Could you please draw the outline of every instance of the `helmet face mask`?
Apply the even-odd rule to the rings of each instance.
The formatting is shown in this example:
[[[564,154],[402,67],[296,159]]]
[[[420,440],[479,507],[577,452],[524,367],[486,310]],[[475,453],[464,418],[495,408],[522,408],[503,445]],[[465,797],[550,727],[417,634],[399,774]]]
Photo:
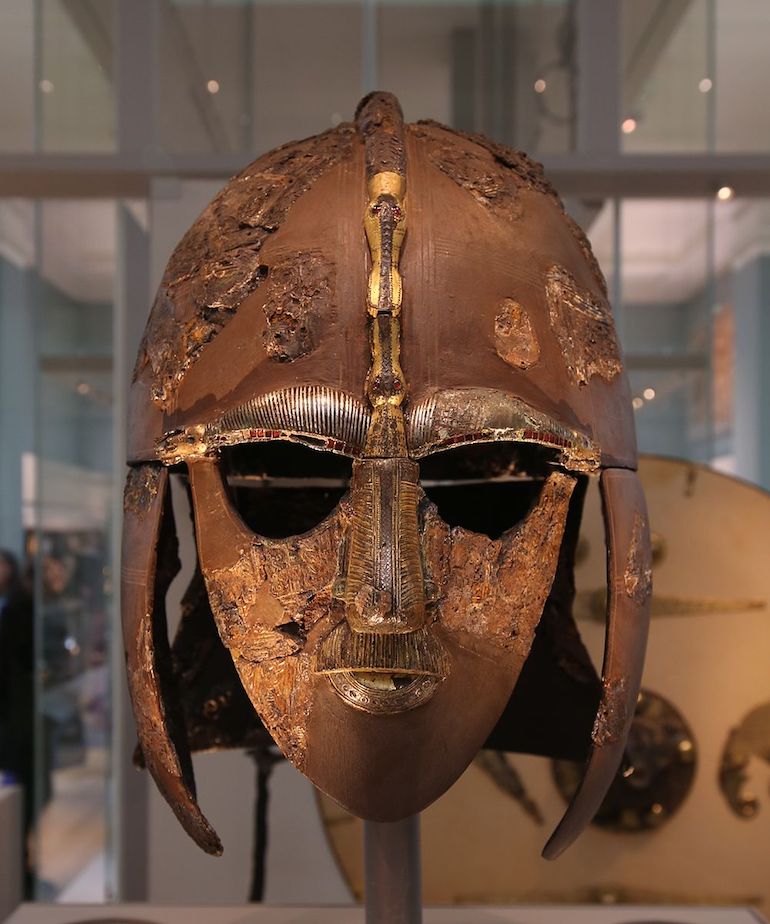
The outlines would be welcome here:
[[[587,244],[562,213],[559,201],[527,158],[482,139],[458,136],[432,123],[406,127],[393,97],[376,93],[361,102],[356,123],[266,155],[233,180],[193,226],[169,264],[146,334],[135,376],[124,546],[123,614],[131,690],[145,762],[187,830],[210,853],[221,847],[197,805],[184,723],[169,657],[162,600],[176,561],[168,491],[168,469],[188,472],[199,565],[216,629],[255,710],[284,755],[322,789],[362,818],[394,820],[424,809],[456,780],[514,702],[516,683],[541,691],[529,711],[548,715],[564,687],[579,685],[596,717],[586,781],[548,849],[555,856],[586,824],[618,766],[640,678],[649,591],[649,537],[638,483],[628,394],[609,308]],[[603,687],[599,686],[571,624],[571,572],[585,478],[600,475],[608,526],[610,596]],[[276,478],[298,485],[291,515],[273,508]],[[473,499],[491,479],[511,513]],[[523,670],[534,646],[552,667]],[[279,449],[294,443],[316,451],[295,454]],[[531,749],[560,750],[555,739]]]

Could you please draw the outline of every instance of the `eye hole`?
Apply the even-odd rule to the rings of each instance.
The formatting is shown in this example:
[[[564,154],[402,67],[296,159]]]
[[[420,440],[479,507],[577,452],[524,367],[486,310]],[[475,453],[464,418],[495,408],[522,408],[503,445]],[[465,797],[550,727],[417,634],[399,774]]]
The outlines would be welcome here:
[[[549,471],[548,461],[555,455],[548,450],[527,444],[505,443],[489,443],[463,446],[437,453],[422,460],[420,464],[422,485],[428,498],[435,504],[443,520],[451,526],[457,526],[496,539],[523,519],[539,497],[543,482]]]
[[[246,525],[257,534],[270,538],[286,538],[307,532],[322,522],[336,507],[348,489],[353,465],[349,459],[326,452],[320,452],[292,443],[277,441],[231,447],[223,451],[222,460],[234,505]]]

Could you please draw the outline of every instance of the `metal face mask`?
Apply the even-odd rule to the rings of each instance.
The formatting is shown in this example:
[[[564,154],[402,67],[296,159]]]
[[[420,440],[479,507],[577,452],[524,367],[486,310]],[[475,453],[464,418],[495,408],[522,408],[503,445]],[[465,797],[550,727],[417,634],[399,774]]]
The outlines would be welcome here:
[[[168,470],[188,473],[200,570],[217,633],[257,714],[285,756],[323,790],[360,817],[391,821],[422,810],[453,783],[484,744],[577,758],[590,755],[583,784],[545,851],[554,857],[573,840],[597,808],[620,762],[641,676],[650,588],[649,541],[644,501],[638,482],[629,395],[600,273],[582,234],[570,221],[536,165],[507,148],[430,123],[405,125],[394,97],[374,93],[360,104],[355,122],[267,154],[231,181],[196,222],[171,258],[150,318],[134,379],[124,540],[123,615],[130,687],[144,760],[186,829],[206,851],[220,852],[219,841],[196,805],[190,757],[192,736],[176,688],[188,681],[171,661],[162,599],[177,566]],[[607,642],[601,684],[594,674],[571,620],[572,568],[586,478],[599,476],[605,508],[608,552]],[[317,477],[352,458],[338,501],[314,526],[298,515],[301,502],[282,520],[255,489],[242,505],[243,486],[292,475],[287,446],[317,449]],[[442,485],[469,482],[513,482],[523,493],[517,511],[501,509],[504,528],[474,530],[443,511]]]

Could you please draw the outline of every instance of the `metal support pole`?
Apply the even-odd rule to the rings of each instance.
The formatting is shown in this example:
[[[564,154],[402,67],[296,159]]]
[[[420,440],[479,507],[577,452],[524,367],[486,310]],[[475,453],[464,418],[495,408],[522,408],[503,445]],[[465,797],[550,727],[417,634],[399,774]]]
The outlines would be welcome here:
[[[422,924],[419,814],[397,822],[389,823],[365,821],[364,828],[365,894],[366,924]]]

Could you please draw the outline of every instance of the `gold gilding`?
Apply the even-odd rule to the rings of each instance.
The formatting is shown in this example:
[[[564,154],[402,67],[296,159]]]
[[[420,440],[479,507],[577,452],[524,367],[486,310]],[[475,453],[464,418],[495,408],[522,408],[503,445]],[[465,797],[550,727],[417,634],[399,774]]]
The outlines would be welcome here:
[[[359,460],[354,463],[351,494],[353,512],[344,585],[340,594],[346,605],[346,617],[352,629],[361,632],[411,632],[425,623],[425,597],[417,507],[419,495],[419,465],[407,459]]]
[[[369,201],[365,215],[364,225],[372,261],[368,292],[368,311],[373,316],[383,309],[396,316],[400,311],[402,298],[402,284],[398,267],[401,248],[406,231],[406,215],[404,205],[405,179],[397,173],[383,172],[373,176],[368,185]],[[386,270],[388,286],[382,286],[383,264],[387,261]],[[380,304],[382,296],[386,297],[388,303],[387,307]],[[383,288],[388,288],[390,292],[384,293]]]
[[[405,178],[397,173],[386,171],[373,176],[368,186],[370,198],[365,212],[364,223],[372,263],[367,296],[367,310],[371,317],[371,338],[370,343],[372,362],[366,381],[366,395],[374,411],[365,442],[364,456],[368,458],[407,457],[407,448],[402,408],[407,390],[407,384],[400,362],[401,328],[399,318],[402,294],[401,279],[398,266],[406,228],[406,217],[404,205]]]

